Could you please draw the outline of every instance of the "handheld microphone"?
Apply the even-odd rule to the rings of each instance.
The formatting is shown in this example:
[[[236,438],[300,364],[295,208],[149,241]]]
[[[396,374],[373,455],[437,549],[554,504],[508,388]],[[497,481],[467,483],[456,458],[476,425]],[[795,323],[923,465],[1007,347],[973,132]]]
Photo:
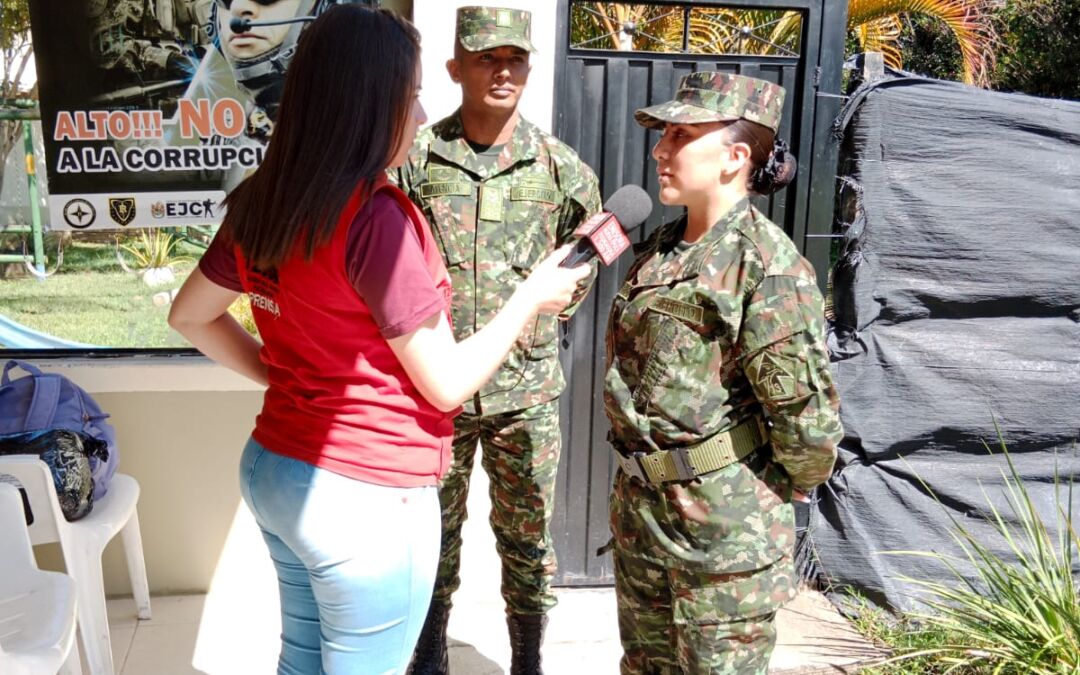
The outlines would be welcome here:
[[[314,21],[317,17],[313,16],[305,16],[288,19],[257,21],[248,18],[238,17],[232,18],[229,23],[230,31],[235,34],[242,34],[248,32],[249,28],[256,27],[282,25],[296,23],[302,23]]]
[[[620,188],[610,196],[603,206],[603,210],[588,219],[575,230],[574,235],[580,237],[574,249],[559,266],[568,268],[578,266],[598,255],[605,266],[615,261],[632,244],[626,234],[636,229],[648,218],[653,208],[653,204],[648,194],[637,185],[627,185]]]

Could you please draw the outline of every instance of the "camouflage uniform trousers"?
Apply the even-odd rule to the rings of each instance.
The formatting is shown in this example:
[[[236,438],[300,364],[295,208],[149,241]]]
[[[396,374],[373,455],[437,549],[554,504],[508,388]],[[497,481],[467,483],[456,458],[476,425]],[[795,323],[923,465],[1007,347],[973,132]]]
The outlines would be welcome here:
[[[467,497],[478,441],[481,447],[482,465],[489,478],[491,505],[490,520],[502,566],[502,592],[509,614],[543,614],[557,603],[549,588],[556,569],[556,558],[549,527],[553,510],[555,483],[561,446],[558,399],[522,410],[485,416],[463,415],[456,418],[452,465],[439,486],[443,530],[440,562],[433,600],[450,606],[452,595],[460,585],[461,528],[467,516]]]
[[[790,482],[765,452],[760,451],[685,488],[675,484],[649,486],[618,471],[609,502],[620,636],[624,652],[620,665],[622,675],[765,675],[776,638],[774,623],[776,611],[795,596],[797,578],[794,567],[794,520],[790,502]]]
[[[722,574],[662,566],[635,556],[615,546],[614,555],[619,631],[624,654],[620,662],[620,672],[624,675],[766,675],[776,638],[775,612],[793,593],[795,575],[792,557],[785,557],[764,569]],[[772,602],[760,602],[762,596],[776,600]]]

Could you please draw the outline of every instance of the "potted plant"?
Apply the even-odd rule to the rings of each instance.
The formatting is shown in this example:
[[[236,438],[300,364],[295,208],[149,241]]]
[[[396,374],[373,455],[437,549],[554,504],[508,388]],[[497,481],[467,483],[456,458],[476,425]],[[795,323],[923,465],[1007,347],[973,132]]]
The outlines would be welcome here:
[[[187,257],[173,255],[179,239],[174,235],[161,229],[143,230],[133,239],[123,244],[117,239],[117,259],[124,270],[140,276],[146,284],[153,287],[169,284],[176,280],[172,267],[176,263],[190,261]],[[134,266],[128,264],[125,256],[134,261]]]

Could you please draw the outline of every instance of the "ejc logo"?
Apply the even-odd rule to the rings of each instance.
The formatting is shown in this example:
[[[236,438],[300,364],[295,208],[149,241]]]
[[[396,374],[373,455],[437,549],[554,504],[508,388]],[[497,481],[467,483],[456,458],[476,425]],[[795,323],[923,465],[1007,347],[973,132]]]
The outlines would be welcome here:
[[[178,218],[213,218],[216,202],[210,198],[205,200],[157,202],[151,205],[151,214],[155,219]]]

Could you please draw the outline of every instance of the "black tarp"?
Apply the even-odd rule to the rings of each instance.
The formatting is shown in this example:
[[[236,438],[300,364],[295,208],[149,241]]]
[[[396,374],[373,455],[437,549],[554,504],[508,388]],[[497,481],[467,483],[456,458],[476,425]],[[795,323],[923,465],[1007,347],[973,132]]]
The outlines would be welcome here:
[[[983,441],[996,446],[995,418],[1022,478],[1047,524],[1058,523],[1057,504],[1069,508],[1067,493],[1055,494],[1055,471],[1065,480],[1080,474],[1080,304],[1080,103],[983,90],[896,73],[856,91],[837,124],[843,136],[839,214],[844,240],[833,278],[835,323],[830,339],[845,431],[835,475],[820,490],[810,523],[820,580],[833,591],[855,590],[876,603],[902,609],[913,609],[912,589],[896,577],[948,579],[948,573],[933,559],[885,554],[899,549],[959,553],[952,540],[950,515],[1008,560],[1008,550],[986,522],[988,499],[1010,514],[1002,495],[1004,457],[987,453]],[[1080,485],[1071,504],[1080,518]]]

